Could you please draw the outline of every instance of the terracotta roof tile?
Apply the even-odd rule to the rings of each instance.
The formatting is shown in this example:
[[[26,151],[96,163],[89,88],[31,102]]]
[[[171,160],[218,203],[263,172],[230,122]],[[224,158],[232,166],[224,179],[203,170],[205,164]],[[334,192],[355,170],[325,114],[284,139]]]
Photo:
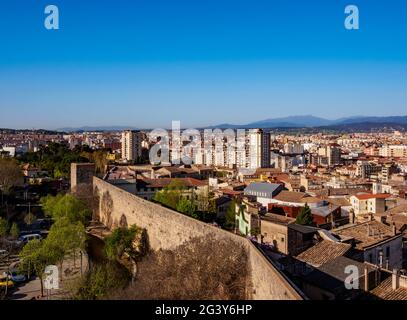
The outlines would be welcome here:
[[[341,243],[328,240],[323,240],[318,243],[300,254],[296,258],[301,261],[305,262],[315,267],[318,267],[340,256],[342,256],[351,248],[350,244]]]

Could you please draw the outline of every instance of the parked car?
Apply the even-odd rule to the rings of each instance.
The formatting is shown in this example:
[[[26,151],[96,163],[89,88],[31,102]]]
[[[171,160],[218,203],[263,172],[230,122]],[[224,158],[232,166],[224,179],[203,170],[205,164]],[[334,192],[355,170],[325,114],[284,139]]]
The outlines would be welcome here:
[[[14,286],[14,282],[11,280],[3,280],[5,281],[1,281],[0,284],[0,288],[2,288],[9,287],[9,288]]]
[[[19,274],[14,270],[13,270],[9,272],[4,272],[3,275],[7,277],[8,277],[8,279],[13,281],[15,283],[22,283],[26,281],[27,279],[27,277],[25,275]]]
[[[19,240],[23,242],[25,244],[32,240],[36,239],[38,240],[42,240],[42,239],[41,235],[37,234],[27,234],[29,235],[24,235],[19,238]]]
[[[2,259],[8,256],[8,254],[9,254],[7,250],[0,250],[0,259]]]

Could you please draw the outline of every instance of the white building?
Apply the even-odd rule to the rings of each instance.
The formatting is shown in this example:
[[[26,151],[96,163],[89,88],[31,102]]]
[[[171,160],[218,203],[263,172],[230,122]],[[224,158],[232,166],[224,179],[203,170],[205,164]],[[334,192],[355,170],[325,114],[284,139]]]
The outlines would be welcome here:
[[[122,140],[121,138],[122,146],[122,159],[129,161],[134,161],[138,159],[142,156],[142,146],[143,136],[141,132],[139,131],[134,131],[128,130],[123,132],[122,133]]]

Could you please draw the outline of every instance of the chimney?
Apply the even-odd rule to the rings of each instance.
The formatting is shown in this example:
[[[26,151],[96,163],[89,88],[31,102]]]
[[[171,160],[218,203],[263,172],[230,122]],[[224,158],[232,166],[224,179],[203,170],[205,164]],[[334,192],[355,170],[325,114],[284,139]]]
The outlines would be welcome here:
[[[369,277],[368,270],[367,266],[365,266],[364,271],[364,289],[367,293],[369,290]]]
[[[392,230],[393,236],[396,236],[397,234],[397,229],[395,223],[393,222],[392,226]]]
[[[397,269],[393,269],[392,278],[392,289],[395,290],[399,288],[400,281],[399,274]]]
[[[349,213],[349,222],[350,224],[354,224],[355,222],[355,214],[353,209],[351,209]]]

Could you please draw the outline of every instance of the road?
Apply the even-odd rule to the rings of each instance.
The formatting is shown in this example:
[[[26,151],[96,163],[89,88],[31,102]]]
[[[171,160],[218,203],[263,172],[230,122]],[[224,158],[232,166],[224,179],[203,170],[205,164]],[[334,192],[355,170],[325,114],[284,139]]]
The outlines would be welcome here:
[[[69,284],[76,280],[80,278],[81,274],[80,261],[78,257],[76,259],[75,266],[72,258],[64,259],[63,268],[64,272],[63,277],[63,281],[59,281],[60,289],[58,290],[52,290],[49,297],[41,297],[41,284],[39,278],[37,277],[28,282],[17,286],[11,290],[7,298],[7,299],[12,300],[29,300],[36,299],[45,300],[49,299],[52,300],[56,300],[69,299]],[[82,263],[83,263],[82,269],[84,273],[88,268],[88,259],[86,254],[84,254]],[[46,290],[44,290],[44,295],[46,295]]]

